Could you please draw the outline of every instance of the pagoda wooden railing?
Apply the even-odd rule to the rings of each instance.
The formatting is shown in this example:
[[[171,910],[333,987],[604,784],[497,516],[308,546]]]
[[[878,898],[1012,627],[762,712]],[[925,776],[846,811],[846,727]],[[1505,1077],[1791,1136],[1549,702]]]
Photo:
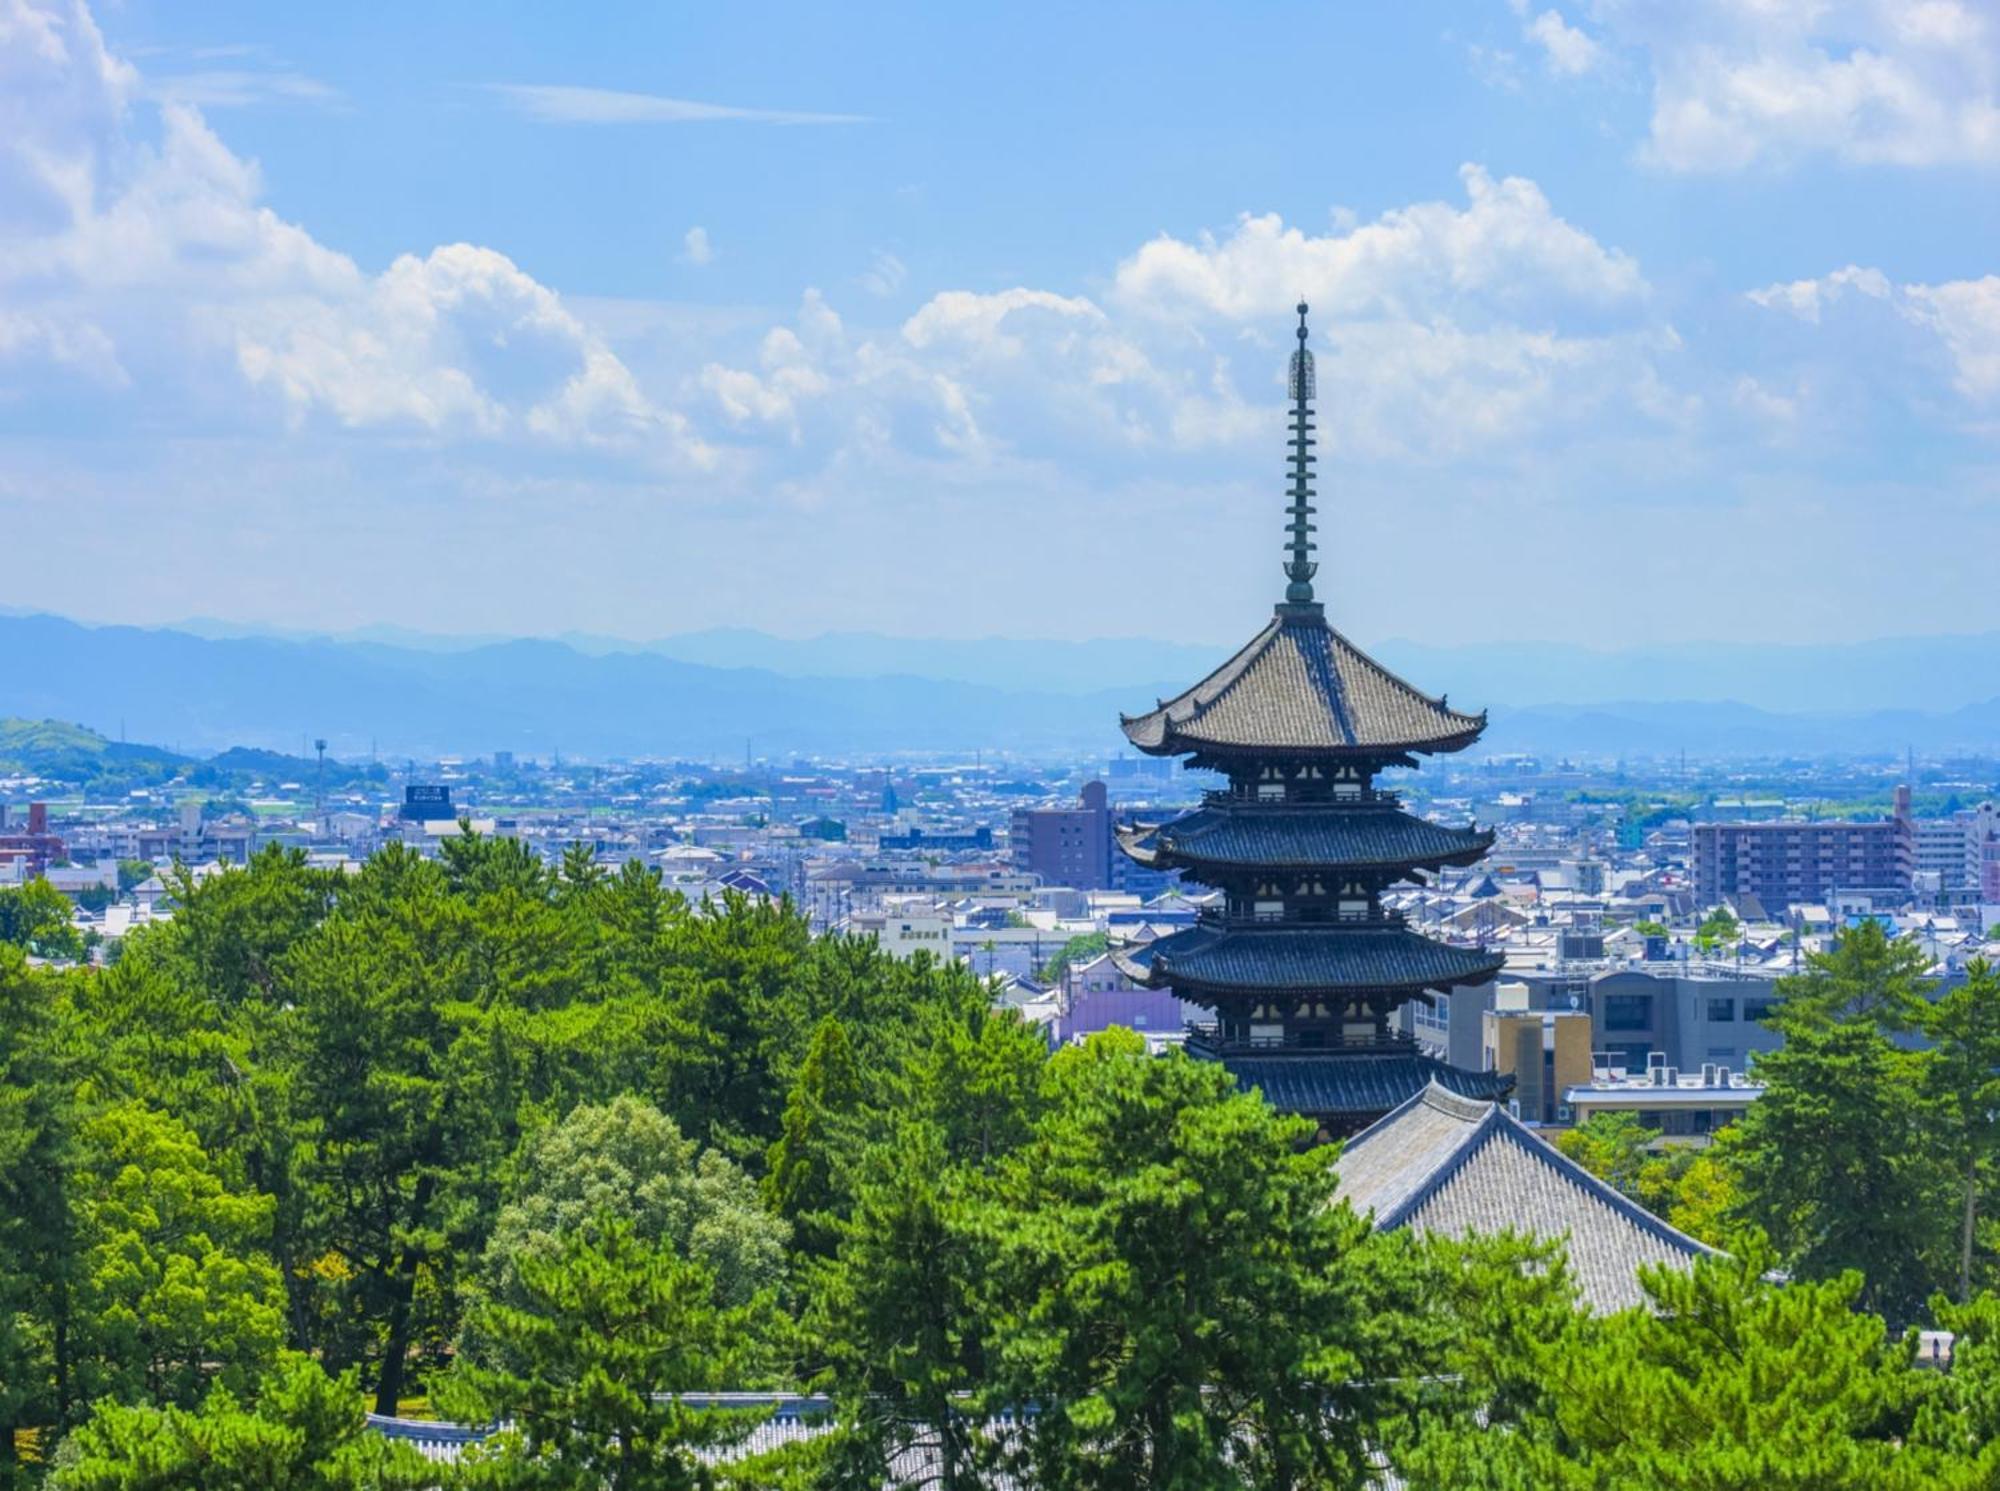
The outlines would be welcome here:
[[[1286,926],[1304,928],[1368,928],[1399,929],[1407,925],[1406,915],[1400,911],[1386,910],[1352,912],[1327,910],[1262,911],[1232,914],[1222,907],[1208,906],[1197,910],[1196,924],[1216,928],[1259,926]]]
[[[1326,791],[1310,796],[1264,798],[1258,795],[1255,784],[1244,786],[1205,790],[1202,795],[1204,805],[1237,808],[1360,807],[1396,807],[1401,805],[1401,793],[1387,789],[1368,788],[1344,795]]]
[[[1393,1032],[1383,1036],[1360,1039],[1350,1038],[1327,1038],[1331,1032],[1291,1030],[1276,1036],[1265,1035],[1236,1038],[1225,1038],[1218,1023],[1186,1025],[1186,1043],[1191,1050],[1209,1054],[1297,1054],[1330,1055],[1383,1053],[1412,1054],[1418,1050],[1413,1037]],[[1323,1037],[1315,1042],[1307,1040],[1308,1035]]]

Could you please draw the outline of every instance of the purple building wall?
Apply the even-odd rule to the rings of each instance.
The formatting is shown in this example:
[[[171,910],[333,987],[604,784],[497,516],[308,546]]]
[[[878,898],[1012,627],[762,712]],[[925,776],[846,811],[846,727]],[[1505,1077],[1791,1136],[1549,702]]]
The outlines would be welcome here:
[[[1106,955],[1089,963],[1073,966],[1064,973],[1061,1010],[1054,1034],[1059,1045],[1116,1026],[1154,1034],[1179,1031],[1188,1021],[1204,1017],[1205,1011],[1178,998],[1169,990],[1154,990],[1135,986]]]

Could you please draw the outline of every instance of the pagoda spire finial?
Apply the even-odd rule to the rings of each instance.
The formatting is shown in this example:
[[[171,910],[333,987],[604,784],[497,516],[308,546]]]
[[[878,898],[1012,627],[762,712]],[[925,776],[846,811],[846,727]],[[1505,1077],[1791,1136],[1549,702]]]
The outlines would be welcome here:
[[[1289,557],[1284,567],[1288,580],[1285,599],[1287,605],[1311,605],[1314,600],[1312,581],[1318,566],[1310,557],[1316,547],[1310,535],[1315,532],[1312,475],[1314,441],[1311,402],[1315,394],[1314,359],[1306,347],[1308,305],[1303,300],[1297,304],[1299,346],[1290,359],[1288,390],[1293,403],[1290,445],[1292,451],[1288,540]]]

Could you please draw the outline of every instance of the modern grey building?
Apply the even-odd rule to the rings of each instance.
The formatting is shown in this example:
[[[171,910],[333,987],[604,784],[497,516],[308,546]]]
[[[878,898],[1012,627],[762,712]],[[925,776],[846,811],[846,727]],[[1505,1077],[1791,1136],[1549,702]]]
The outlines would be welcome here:
[[[1644,1074],[1653,1055],[1663,1056],[1666,1065],[1694,1072],[1709,1064],[1747,1071],[1758,1054],[1779,1048],[1783,1039],[1761,1022],[1776,1001],[1772,977],[1738,974],[1725,965],[1674,963],[1652,965],[1584,966],[1563,970],[1504,971],[1497,981],[1526,985],[1528,1010],[1587,1010],[1591,1017],[1593,1050],[1607,1058],[1605,1064]],[[1411,1006],[1409,1032],[1432,1054],[1455,1065],[1478,1067],[1483,1059],[1482,1015],[1494,1007],[1495,982],[1459,990],[1430,1009]]]

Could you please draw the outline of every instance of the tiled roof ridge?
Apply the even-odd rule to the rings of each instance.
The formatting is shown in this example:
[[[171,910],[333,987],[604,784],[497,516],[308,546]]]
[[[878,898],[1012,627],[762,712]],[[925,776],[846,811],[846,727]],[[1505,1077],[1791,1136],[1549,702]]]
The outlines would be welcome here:
[[[1149,753],[1174,753],[1204,749],[1397,753],[1462,748],[1486,729],[1486,716],[1453,711],[1444,697],[1428,695],[1365,652],[1325,620],[1321,607],[1284,606],[1243,646],[1207,676],[1140,716],[1120,714],[1126,736]],[[1298,702],[1324,714],[1316,739],[1284,738],[1288,727],[1274,719],[1270,738],[1260,741],[1258,728],[1232,738],[1204,730],[1203,723],[1230,704],[1238,688],[1250,688],[1264,667],[1302,669],[1309,680]],[[1266,679],[1234,713],[1272,707],[1264,695],[1276,684]],[[1242,733],[1246,720],[1236,719],[1233,729]]]
[[[1470,1098],[1454,1091],[1433,1077],[1430,1082],[1413,1100],[1446,1114],[1469,1122],[1480,1120],[1498,1110],[1495,1104],[1484,1100]]]
[[[1175,724],[1197,715],[1241,677],[1284,623],[1281,618],[1273,616],[1254,636],[1214,670],[1191,686],[1168,699],[1158,700],[1154,709],[1139,715],[1120,714],[1121,724],[1127,726],[1157,713]],[[1196,696],[1213,684],[1213,689],[1205,699],[1197,700]],[[1190,708],[1176,715],[1174,706],[1192,704]]]
[[[1705,1256],[1722,1256],[1722,1251],[1683,1232],[1562,1153],[1520,1121],[1495,1104],[1500,1120],[1497,1130],[1532,1157],[1562,1175],[1581,1190],[1615,1210],[1634,1225],[1670,1247]]]
[[[1345,649],[1361,663],[1390,683],[1415,695],[1444,713],[1470,724],[1476,723],[1483,729],[1488,716],[1484,709],[1476,715],[1450,709],[1447,700],[1449,695],[1431,695],[1379,661],[1348,638],[1328,622],[1326,628],[1337,646]]]
[[[1392,1229],[1416,1212],[1487,1144],[1502,1138],[1585,1194],[1613,1210],[1630,1223],[1672,1248],[1693,1254],[1719,1256],[1721,1251],[1684,1233],[1563,1154],[1500,1105],[1456,1094],[1433,1077],[1427,1087],[1348,1142],[1347,1153],[1352,1153],[1372,1137],[1384,1132],[1413,1107],[1420,1104],[1467,1122],[1466,1134],[1418,1185],[1386,1213],[1376,1216],[1377,1228]]]

